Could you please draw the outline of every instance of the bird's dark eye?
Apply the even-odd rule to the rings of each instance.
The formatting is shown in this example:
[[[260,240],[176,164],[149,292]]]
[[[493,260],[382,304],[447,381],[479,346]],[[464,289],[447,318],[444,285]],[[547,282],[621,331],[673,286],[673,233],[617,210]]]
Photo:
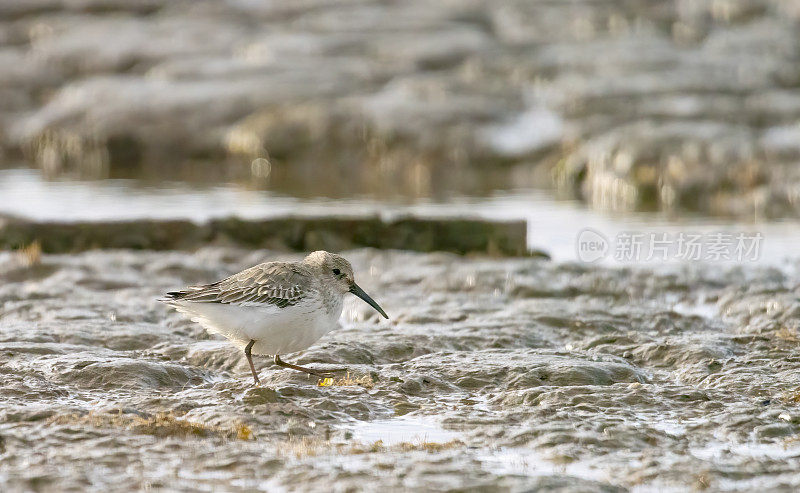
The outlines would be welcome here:
[[[333,269],[333,273],[336,275],[340,275],[341,273],[342,272],[338,269]]]

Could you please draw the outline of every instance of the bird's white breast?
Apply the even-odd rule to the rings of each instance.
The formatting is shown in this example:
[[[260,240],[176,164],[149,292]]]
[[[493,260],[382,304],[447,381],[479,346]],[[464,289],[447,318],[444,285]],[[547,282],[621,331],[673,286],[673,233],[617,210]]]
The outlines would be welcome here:
[[[338,303],[322,303],[319,298],[310,297],[297,304],[281,308],[270,304],[252,304],[244,305],[217,303],[201,303],[187,302],[174,304],[177,310],[186,314],[210,332],[220,334],[242,347],[248,344],[250,340],[256,340],[251,351],[256,354],[281,355],[306,349],[328,332],[337,328],[343,305],[342,297],[338,297]]]

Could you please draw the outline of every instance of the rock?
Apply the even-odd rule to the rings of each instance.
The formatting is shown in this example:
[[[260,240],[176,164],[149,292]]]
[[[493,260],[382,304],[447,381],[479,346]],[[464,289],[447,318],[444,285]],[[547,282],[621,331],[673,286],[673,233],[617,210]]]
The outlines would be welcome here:
[[[95,248],[120,248],[158,250],[195,248],[211,242],[284,250],[312,251],[317,249],[342,250],[357,246],[424,251],[447,251],[464,254],[469,253],[514,256],[525,255],[527,251],[527,229],[524,221],[507,222],[457,218],[447,219],[400,218],[385,222],[377,217],[357,218],[329,217],[295,217],[285,219],[243,220],[235,218],[213,220],[206,224],[196,224],[189,221],[171,220],[144,220],[113,222],[42,223],[12,218],[0,218],[0,247],[12,249],[38,242],[44,252],[72,252]]]

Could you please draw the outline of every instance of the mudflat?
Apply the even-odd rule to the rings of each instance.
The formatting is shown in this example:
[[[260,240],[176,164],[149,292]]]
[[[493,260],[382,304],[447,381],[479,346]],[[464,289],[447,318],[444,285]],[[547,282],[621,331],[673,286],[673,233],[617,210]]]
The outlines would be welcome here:
[[[0,490],[87,491],[158,488],[182,491],[380,490],[470,488],[519,490],[538,487],[567,491],[623,491],[640,488],[780,489],[800,483],[800,416],[797,387],[800,304],[797,263],[781,269],[754,266],[724,267],[701,264],[615,269],[527,258],[499,258],[363,249],[342,252],[351,260],[360,283],[393,317],[387,322],[354,296],[346,301],[341,326],[307,351],[284,359],[318,368],[347,366],[351,373],[320,386],[317,380],[272,366],[268,358],[255,358],[263,385],[255,388],[242,352],[155,301],[164,291],[192,283],[212,281],[267,259],[297,259],[302,255],[209,246],[195,252],[106,250],[26,258],[18,253],[0,252]]]

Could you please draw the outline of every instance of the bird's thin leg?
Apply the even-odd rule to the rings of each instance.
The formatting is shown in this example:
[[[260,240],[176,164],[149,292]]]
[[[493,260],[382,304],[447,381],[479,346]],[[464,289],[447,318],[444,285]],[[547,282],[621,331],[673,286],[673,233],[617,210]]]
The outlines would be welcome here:
[[[279,366],[292,369],[299,371],[304,372],[308,374],[313,375],[324,378],[332,377],[332,373],[324,371],[320,371],[313,369],[305,367],[284,362],[280,358],[277,354],[274,357],[274,363]]]
[[[256,385],[260,385],[260,381],[254,366],[252,359],[251,351],[253,346],[256,341],[251,339],[245,348],[244,351],[248,362]]]

